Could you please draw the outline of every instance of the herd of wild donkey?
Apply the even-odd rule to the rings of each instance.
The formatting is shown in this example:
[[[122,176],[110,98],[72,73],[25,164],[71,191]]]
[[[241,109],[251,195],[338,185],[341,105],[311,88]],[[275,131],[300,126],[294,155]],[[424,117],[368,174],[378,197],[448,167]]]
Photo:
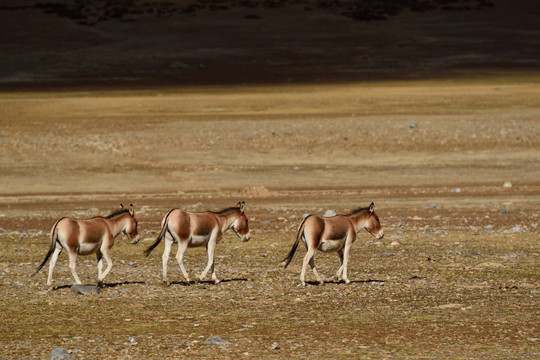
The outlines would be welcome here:
[[[103,286],[103,281],[112,268],[110,251],[115,239],[120,233],[124,233],[135,245],[139,240],[134,208],[132,204],[126,209],[121,205],[119,210],[105,217],[100,216],[82,220],[65,217],[58,220],[52,228],[50,236],[50,247],[45,257],[33,275],[37,274],[50,258],[47,286],[52,286],[52,273],[60,253],[65,249],[69,257],[69,267],[77,284],[82,284],[75,270],[77,255],[96,254],[98,271],[98,286]],[[246,202],[242,201],[235,206],[218,211],[190,212],[177,209],[170,210],[163,218],[159,235],[153,244],[145,250],[147,257],[165,238],[165,246],[162,258],[163,270],[163,282],[170,284],[167,275],[167,264],[173,243],[178,243],[177,260],[184,277],[189,282],[189,277],[183,264],[183,255],[188,247],[206,246],[208,255],[208,264],[195,282],[202,281],[210,270],[212,279],[216,284],[220,281],[215,274],[214,261],[214,253],[216,245],[221,239],[224,232],[231,228],[241,240],[246,241],[250,239],[248,219],[244,211]],[[290,252],[283,261],[285,268],[290,264],[301,239],[308,250],[304,258],[300,279],[305,286],[305,272],[309,264],[318,282],[324,282],[315,267],[314,258],[315,250],[338,253],[341,264],[333,280],[348,283],[347,268],[350,250],[357,235],[363,228],[380,240],[384,235],[379,219],[374,210],[374,202],[367,207],[359,208],[346,215],[337,215],[330,217],[322,217],[314,214],[305,217],[299,226],[295,241]],[[103,257],[108,264],[103,272]]]

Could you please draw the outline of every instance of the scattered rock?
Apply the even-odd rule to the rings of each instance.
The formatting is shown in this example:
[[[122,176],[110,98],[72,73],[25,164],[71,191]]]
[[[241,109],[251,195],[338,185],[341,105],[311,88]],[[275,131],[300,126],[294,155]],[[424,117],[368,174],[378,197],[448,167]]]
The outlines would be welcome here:
[[[423,220],[423,218],[418,216],[414,216],[412,219],[412,220],[417,221]]]
[[[388,252],[383,252],[382,255],[383,257],[387,257],[394,256],[394,253]]]
[[[54,348],[51,353],[51,360],[71,360],[71,357],[68,351],[68,350],[61,348]]]
[[[505,183],[504,181],[503,188],[512,188],[513,185],[512,184],[510,181],[506,181]]]
[[[469,254],[469,256],[476,258],[481,256],[481,254],[476,251],[471,251]]]
[[[507,214],[510,212],[506,209],[501,209],[497,211],[499,212],[497,213],[502,214]]]
[[[337,215],[335,211],[329,209],[329,210],[326,211],[323,216],[326,217],[332,217]]]
[[[279,344],[275,343],[274,342],[270,348],[270,350],[279,350],[280,348]]]
[[[260,220],[260,223],[263,224],[270,224],[273,222],[270,220]]]
[[[392,241],[390,245],[392,247],[396,247],[400,245],[402,245],[397,241]]]
[[[414,129],[418,128],[418,124],[415,122],[409,124],[409,128]]]
[[[205,344],[214,345],[219,345],[224,346],[232,344],[228,341],[218,336],[211,336],[205,340]]]
[[[75,284],[71,286],[71,293],[74,295],[86,295],[99,294],[101,290],[99,287],[92,285]]]
[[[128,339],[128,344],[132,345],[136,345],[138,344],[135,337],[129,336]]]
[[[432,205],[428,205],[427,208],[428,209],[439,209],[439,206],[436,204],[430,204]]]
[[[423,234],[425,235],[423,236],[430,237],[436,237],[440,234],[433,232],[427,232]]]
[[[6,230],[0,227],[0,233],[2,233],[6,232]]]
[[[298,216],[293,214],[293,216],[292,214],[289,218],[290,221],[298,220],[299,219]]]
[[[502,257],[509,258],[516,258],[518,256],[517,253],[513,252],[509,253],[502,254]]]
[[[459,188],[455,188],[454,191],[456,193],[461,193],[461,189]]]
[[[516,225],[507,231],[510,233],[524,233],[527,231],[524,228],[519,225]]]

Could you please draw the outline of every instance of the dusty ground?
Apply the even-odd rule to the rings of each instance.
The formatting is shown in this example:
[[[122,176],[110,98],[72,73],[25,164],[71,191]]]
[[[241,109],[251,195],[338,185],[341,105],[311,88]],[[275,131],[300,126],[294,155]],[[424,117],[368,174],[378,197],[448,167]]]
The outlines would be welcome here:
[[[71,67],[76,56],[104,54],[111,38],[95,43],[99,52],[56,52],[66,66],[49,67],[48,79],[24,78],[15,69],[37,69],[20,62],[31,50],[44,51],[38,45],[2,41],[4,49],[20,49],[0,60],[13,67],[1,76],[4,90],[0,95],[0,320],[0,359],[47,358],[55,346],[70,350],[72,358],[258,358],[537,359],[540,355],[539,299],[540,131],[540,78],[533,55],[518,72],[510,68],[521,55],[535,53],[536,29],[515,27],[514,16],[488,37],[493,42],[501,32],[515,38],[508,46],[531,45],[519,56],[509,55],[502,68],[487,71],[463,70],[443,54],[431,63],[412,44],[403,66],[389,75],[369,81],[360,76],[343,83],[343,76],[354,62],[327,67],[329,77],[302,83],[302,75],[311,79],[321,63],[310,69],[268,62],[270,74],[244,86],[210,66],[197,67],[206,85],[214,70],[226,85],[196,86],[186,76],[184,86],[148,81],[147,56],[160,47],[155,43],[126,69],[126,74],[141,65],[134,87],[101,74],[100,69],[124,63],[97,59],[94,67]],[[64,253],[56,266],[54,290],[46,290],[46,268],[35,277],[29,276],[44,257],[49,243],[48,231],[62,215],[82,218],[111,213],[120,203],[134,203],[143,241],[134,247],[120,236],[112,252],[114,266],[100,295],[72,296],[69,287],[73,282]],[[161,245],[146,259],[142,252],[156,237],[162,215],[172,207],[194,210],[218,210],[235,204],[245,199],[253,240],[244,244],[228,232],[217,248],[217,273],[223,283],[185,284],[171,257],[169,288],[160,284]],[[345,212],[374,201],[387,236],[379,242],[363,231],[353,248],[349,276],[353,283],[298,286],[302,248],[286,271],[278,266],[292,245],[297,226],[304,213]],[[184,261],[192,277],[201,271],[206,261],[202,249],[190,249]],[[93,257],[79,257],[78,272],[85,283],[94,284],[97,271]],[[315,257],[320,272],[330,279],[338,265],[337,255],[319,254]],[[417,80],[404,80],[395,73],[412,67],[415,52],[426,66],[427,73],[406,73]],[[378,28],[417,29],[406,12]],[[70,30],[103,34],[107,27],[126,25],[103,22],[84,29],[62,19]],[[376,61],[392,51],[384,45],[372,63],[360,65],[361,73],[369,74],[371,64],[383,73],[385,63]],[[315,11],[308,12],[359,31],[370,27]],[[84,79],[92,69],[111,81],[110,88]],[[458,18],[438,12],[422,25],[435,30],[437,21]],[[481,64],[503,48],[486,46],[480,53]],[[231,342],[224,346],[204,344],[213,335]],[[212,52],[198,51],[196,63]],[[460,39],[453,50],[467,52]],[[293,74],[300,76],[289,84],[282,79]],[[480,17],[476,12],[464,12],[463,18]],[[76,71],[68,82],[62,71]],[[243,82],[253,73],[237,73]],[[298,47],[298,60],[309,47]],[[483,35],[483,25],[469,26]],[[119,44],[130,43],[115,32]],[[18,74],[15,82],[5,74]],[[444,32],[430,34],[434,40]]]

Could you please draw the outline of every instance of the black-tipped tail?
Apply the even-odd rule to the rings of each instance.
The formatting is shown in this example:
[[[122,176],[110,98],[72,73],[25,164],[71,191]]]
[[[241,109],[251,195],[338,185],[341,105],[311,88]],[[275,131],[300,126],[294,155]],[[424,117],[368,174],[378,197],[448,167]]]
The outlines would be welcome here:
[[[154,243],[147,248],[144,252],[145,256],[149,256],[152,251],[156,248],[164,237],[168,227],[168,218],[171,212],[176,209],[171,209],[166,215],[163,222],[163,225],[159,234],[157,238]]]
[[[294,256],[300,241],[301,237],[302,237],[304,228],[304,224],[306,220],[309,216],[307,216],[302,222],[300,225],[296,235],[296,239],[289,253],[286,258],[281,261],[281,264],[282,262],[284,268],[287,268]]]
[[[37,268],[36,271],[30,276],[35,276],[43,267],[47,262],[51,256],[54,251],[56,246],[56,242],[58,239],[56,231],[57,224],[64,218],[62,218],[55,223],[51,231],[51,242],[49,250],[44,259]]]

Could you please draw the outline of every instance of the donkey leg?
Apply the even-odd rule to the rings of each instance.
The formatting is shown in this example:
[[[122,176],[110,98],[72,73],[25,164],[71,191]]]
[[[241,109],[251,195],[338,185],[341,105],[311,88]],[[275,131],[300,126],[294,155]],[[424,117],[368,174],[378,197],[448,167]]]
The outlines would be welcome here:
[[[68,250],[69,262],[69,267],[71,271],[73,277],[74,277],[76,284],[81,284],[81,282],[76,272],[76,252]]]
[[[97,263],[98,273],[98,278],[97,285],[98,287],[102,287],[103,286],[103,282],[98,279],[100,279],[102,275],[103,265],[103,255],[99,250],[96,254]]]
[[[344,257],[342,268],[342,278],[345,282],[347,284],[351,282],[348,278],[347,274],[347,270],[350,252],[350,250],[352,246],[352,240],[351,242],[347,242],[344,249],[344,254],[343,259]]]
[[[178,249],[176,257],[178,263],[185,279],[189,284],[190,280],[190,279],[188,274],[183,264],[183,257],[187,248],[189,243],[189,239],[185,239],[187,240],[179,240],[178,245]]]
[[[61,253],[62,249],[62,247],[57,243],[56,247],[51,258],[49,265],[49,270],[47,284],[49,286],[53,285],[52,284],[52,279],[53,271],[60,253]]]
[[[98,278],[98,282],[104,283],[103,282],[104,278],[106,277],[111,270],[113,265],[112,262],[112,260],[110,256],[109,248],[106,248],[102,250],[102,253],[104,258],[107,263],[107,266],[105,270],[102,274],[101,277]]]
[[[341,277],[343,270],[343,265],[344,257],[343,259],[344,253],[343,255],[343,250],[339,250],[338,253],[338,254],[340,261],[340,266],[336,273],[336,274],[334,277],[334,281],[338,282],[342,280],[342,277]]]
[[[214,253],[217,240],[210,239],[210,240],[207,245],[208,261],[206,268],[204,270],[196,281],[196,282],[200,282],[204,279],[208,272],[212,267],[214,262]],[[216,281],[214,278],[214,282]]]
[[[314,255],[315,251],[315,249],[311,247],[308,247],[305,257],[304,257],[302,269],[300,277],[301,283],[304,287],[306,285],[305,280],[305,275],[308,263],[310,262]]]
[[[167,274],[167,264],[171,250],[173,242],[173,239],[167,235],[165,237],[165,242],[164,251],[162,257],[163,280],[163,281],[167,286],[170,285]]]
[[[317,281],[322,285],[324,282],[320,275],[315,266],[314,259],[314,257],[312,257],[309,262],[309,264],[315,276]]]
[[[215,272],[215,262],[213,262],[211,267],[212,279],[216,285],[217,284],[222,280],[220,280],[218,279]]]

